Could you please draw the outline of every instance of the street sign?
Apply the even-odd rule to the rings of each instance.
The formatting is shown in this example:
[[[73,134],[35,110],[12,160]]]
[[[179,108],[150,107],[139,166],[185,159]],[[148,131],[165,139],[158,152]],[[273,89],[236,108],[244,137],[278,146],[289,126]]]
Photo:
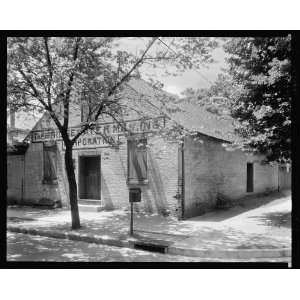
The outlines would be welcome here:
[[[141,202],[141,189],[139,188],[130,188],[129,191],[129,200],[131,208],[130,221],[130,235],[133,236],[133,203],[136,202]]]

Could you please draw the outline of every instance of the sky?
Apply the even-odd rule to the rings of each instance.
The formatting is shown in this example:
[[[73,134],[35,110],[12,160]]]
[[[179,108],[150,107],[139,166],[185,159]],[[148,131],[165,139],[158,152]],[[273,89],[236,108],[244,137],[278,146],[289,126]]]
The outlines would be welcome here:
[[[214,82],[217,78],[217,76],[226,65],[225,58],[225,54],[222,48],[218,48],[213,51],[212,55],[216,62],[211,64],[208,68],[203,67],[202,69],[197,69],[197,71],[192,70],[184,73],[183,76],[177,77],[169,77],[162,80],[164,84],[164,90],[168,91],[168,92],[176,94],[180,96],[180,93],[187,88],[193,88],[198,89],[203,88],[207,88],[212,84],[209,82]]]
[[[187,88],[193,88],[197,89],[204,88],[208,88],[216,79],[218,74],[222,72],[222,68],[226,67],[226,63],[225,59],[226,55],[221,45],[212,52],[212,57],[216,61],[208,66],[210,67],[202,67],[201,69],[197,69],[197,71],[192,70],[184,72],[182,76],[172,76],[164,77],[157,75],[157,79],[161,81],[164,85],[163,89],[169,92],[180,96],[180,93]],[[146,40],[133,38],[124,38],[120,40],[120,49],[125,49],[128,51],[132,51],[137,53],[140,50],[145,49]]]

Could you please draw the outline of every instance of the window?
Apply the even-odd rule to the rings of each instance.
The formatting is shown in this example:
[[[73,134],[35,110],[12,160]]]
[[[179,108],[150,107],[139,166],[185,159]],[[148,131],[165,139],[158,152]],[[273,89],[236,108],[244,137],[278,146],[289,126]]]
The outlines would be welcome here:
[[[44,143],[44,156],[43,154],[44,160],[44,176],[43,183],[48,184],[56,184],[57,182],[57,158],[56,145],[52,146],[46,146]]]
[[[88,105],[84,100],[81,104],[81,122],[85,122],[89,113],[89,107]]]
[[[147,183],[147,140],[145,139],[141,139],[137,140],[128,140],[128,183],[131,184],[143,183]]]
[[[81,94],[80,98],[81,116],[81,122],[84,122],[88,120],[92,120],[94,119],[97,112],[97,108],[99,103],[95,100],[93,98],[89,92],[87,91],[83,91]]]
[[[247,192],[253,192],[253,176],[254,178],[253,173],[253,163],[247,163]]]

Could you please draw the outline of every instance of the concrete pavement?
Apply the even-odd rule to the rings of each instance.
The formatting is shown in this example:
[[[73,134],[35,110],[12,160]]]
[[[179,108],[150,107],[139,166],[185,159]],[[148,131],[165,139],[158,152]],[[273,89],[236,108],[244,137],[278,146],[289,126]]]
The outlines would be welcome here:
[[[252,200],[247,203],[225,211],[217,211],[198,217],[183,221],[179,221],[174,218],[135,212],[134,218],[135,238],[129,237],[129,212],[124,210],[104,211],[95,213],[80,212],[82,228],[75,231],[70,230],[70,212],[64,209],[50,210],[42,210],[34,208],[12,207],[8,209],[8,230],[11,231],[78,240],[102,244],[133,248],[139,240],[148,240],[151,244],[161,240],[168,244],[167,253],[191,256],[230,259],[242,259],[272,257],[287,257],[291,255],[291,235],[290,222],[291,200],[289,192],[273,194],[266,197]]]

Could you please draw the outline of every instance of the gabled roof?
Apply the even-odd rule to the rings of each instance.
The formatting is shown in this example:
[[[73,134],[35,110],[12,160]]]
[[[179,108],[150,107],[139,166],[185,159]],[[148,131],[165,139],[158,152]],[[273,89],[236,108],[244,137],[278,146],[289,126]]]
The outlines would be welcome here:
[[[128,107],[139,110],[149,117],[153,117],[164,114],[168,114],[167,111],[167,106],[170,106],[174,99],[178,99],[178,96],[174,95],[162,90],[153,87],[149,83],[142,79],[136,78],[132,78],[126,85],[126,86],[122,93],[125,96]]]
[[[209,112],[205,107],[201,107],[198,105],[187,104],[183,104],[180,109],[183,111],[172,113],[172,119],[187,129],[196,131],[205,135],[216,138],[222,140],[232,142],[239,138],[235,132],[234,125],[234,119],[227,115],[218,115],[214,113]]]
[[[140,79],[130,80],[129,84],[135,91],[146,96],[143,101],[138,101],[140,106],[142,105],[144,110],[153,115],[164,113],[178,124],[189,130],[193,130],[208,136],[218,139],[231,142],[239,138],[235,132],[234,127],[234,119],[229,116],[228,114],[220,115],[210,112],[204,107],[196,104],[184,103],[182,101],[178,101],[179,97],[161,90],[155,89],[149,85],[146,81]],[[151,104],[147,103],[151,101]]]

